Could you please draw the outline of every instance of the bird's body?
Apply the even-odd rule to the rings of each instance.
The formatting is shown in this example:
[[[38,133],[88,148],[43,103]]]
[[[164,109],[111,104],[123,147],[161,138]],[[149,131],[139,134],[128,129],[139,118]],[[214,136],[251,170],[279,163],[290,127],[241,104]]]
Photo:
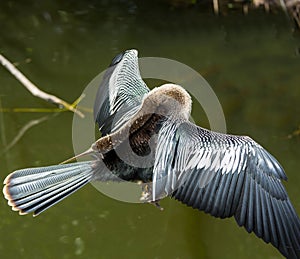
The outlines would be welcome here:
[[[138,158],[146,156],[153,160],[157,144],[157,140],[160,129],[171,121],[174,122],[184,121],[189,119],[191,103],[190,97],[184,89],[170,83],[153,90],[146,95],[136,113],[124,124],[116,130],[104,136],[98,140],[92,145],[91,149],[93,153],[101,153],[102,160],[111,172],[124,180],[135,181],[140,180],[146,183],[152,181],[153,173],[153,165],[145,168],[133,166],[138,161],[131,161],[131,163],[127,163],[120,158],[118,154],[128,155],[128,149],[131,149],[133,154],[136,154]],[[175,115],[168,112],[171,110],[178,110]]]
[[[11,206],[22,214],[32,212],[37,215],[70,194],[91,181],[141,181],[147,184],[146,193],[141,198],[146,202],[156,202],[167,196],[171,196],[189,206],[206,212],[216,217],[223,218],[234,216],[238,224],[245,227],[248,232],[253,232],[267,243],[272,243],[284,255],[289,258],[300,258],[300,220],[288,197],[281,180],[287,179],[284,171],[276,159],[248,136],[237,136],[213,132],[195,125],[189,121],[192,103],[189,95],[182,87],[172,84],[165,84],[150,91],[141,78],[139,73],[136,50],[129,50],[117,56],[108,69],[98,90],[94,107],[94,116],[102,135],[83,155],[92,154],[96,159],[89,161],[59,165],[50,167],[23,169],[14,172],[6,178],[3,191]]]

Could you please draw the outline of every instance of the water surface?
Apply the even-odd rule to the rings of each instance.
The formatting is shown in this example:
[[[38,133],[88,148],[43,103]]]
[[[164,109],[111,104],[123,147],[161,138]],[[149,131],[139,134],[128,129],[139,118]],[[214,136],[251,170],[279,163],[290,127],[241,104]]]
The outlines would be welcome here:
[[[19,63],[18,67],[35,83],[47,92],[53,93],[70,102],[74,101],[81,93],[85,87],[97,74],[105,69],[114,55],[128,48],[137,48],[141,56],[156,56],[174,59],[190,66],[201,73],[215,90],[224,110],[229,133],[249,135],[271,152],[283,165],[290,180],[285,186],[296,209],[300,213],[299,137],[286,137],[299,127],[300,76],[299,33],[293,32],[290,23],[282,13],[266,14],[262,12],[251,13],[247,16],[237,13],[224,17],[217,17],[195,8],[177,9],[161,4],[137,4],[133,1],[121,1],[117,2],[103,1],[97,4],[77,3],[72,5],[52,2],[48,5],[33,1],[31,6],[11,1],[0,4],[0,19],[1,27],[0,50],[7,58]],[[124,258],[227,258],[282,258],[278,251],[236,225],[234,219],[221,220],[197,211],[170,199],[162,200],[163,212],[149,205],[123,203],[106,197],[89,185],[38,217],[19,216],[8,207],[3,197],[0,203],[0,255],[4,258]],[[38,166],[58,163],[73,154],[71,132],[73,113],[64,112],[59,114],[46,113],[0,112],[0,148],[1,174],[1,179],[15,169],[32,166]],[[4,69],[0,67],[0,94],[1,108],[54,108],[49,104],[32,96]],[[8,150],[4,150],[27,123],[48,115],[48,119],[30,128],[17,143]],[[208,122],[199,104],[194,104],[193,117],[200,126],[209,127]],[[151,87],[155,86],[155,81],[150,81]]]

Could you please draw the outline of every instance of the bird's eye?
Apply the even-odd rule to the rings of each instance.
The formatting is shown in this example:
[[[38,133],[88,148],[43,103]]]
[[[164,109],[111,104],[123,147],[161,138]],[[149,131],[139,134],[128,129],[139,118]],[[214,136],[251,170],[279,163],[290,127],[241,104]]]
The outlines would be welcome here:
[[[111,63],[110,66],[113,66],[119,63],[122,59],[125,53],[126,52],[121,52],[123,53],[120,53],[113,58]]]

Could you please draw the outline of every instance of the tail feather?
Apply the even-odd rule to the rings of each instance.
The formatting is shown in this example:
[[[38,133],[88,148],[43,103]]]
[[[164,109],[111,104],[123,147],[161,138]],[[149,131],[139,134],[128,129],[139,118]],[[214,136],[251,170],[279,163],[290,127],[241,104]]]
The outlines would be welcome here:
[[[88,162],[83,162],[36,168],[31,168],[18,170],[12,173],[5,179],[3,191],[4,195],[12,209],[18,211],[21,215],[34,212],[34,217],[60,201],[79,189],[90,181],[93,177],[94,170],[91,161]]]
[[[34,200],[35,201],[42,200],[49,196],[50,194],[54,194],[70,186],[72,186],[73,183],[77,182],[78,182],[77,179],[71,178],[67,181],[64,181],[57,184],[41,190],[32,194],[25,195],[23,194],[22,193],[23,197],[21,198],[14,198],[14,202],[13,205],[19,207],[20,209],[22,204],[28,203]],[[14,196],[10,195],[10,198]],[[83,179],[85,179],[84,176]],[[81,180],[80,178],[79,181]]]
[[[37,179],[42,178],[45,176],[53,174],[58,174],[59,172],[63,172],[71,168],[72,169],[79,167],[90,162],[75,162],[77,163],[73,163],[61,165],[56,165],[41,167],[32,168],[28,168],[17,170],[7,176],[4,181],[4,184],[11,185],[15,185],[21,183],[23,183]]]
[[[32,212],[34,212],[34,216],[38,215],[47,209],[56,204],[60,201],[76,191],[82,187],[87,183],[90,181],[86,179],[84,179],[79,182],[68,188],[62,189],[64,190],[56,194],[51,195],[51,196],[44,200],[40,201],[37,203],[24,209],[20,209],[21,214],[26,214]]]
[[[14,201],[14,206],[17,206],[19,210],[26,211],[27,213],[31,212],[47,203],[52,201],[53,200],[57,197],[63,195],[63,194],[68,192],[73,189],[77,190],[76,186],[77,187],[82,185],[81,184],[86,182],[86,177],[84,176],[78,179],[72,179],[72,178],[66,182],[63,182],[52,187],[31,195],[25,197]]]
[[[19,199],[30,194],[43,190],[52,186],[54,186],[71,178],[76,178],[80,175],[86,172],[81,172],[82,168],[74,165],[74,167],[64,168],[54,170],[47,168],[43,169],[48,171],[46,172],[39,172],[33,175],[22,177],[16,178],[5,185],[9,187],[9,195],[14,199]]]

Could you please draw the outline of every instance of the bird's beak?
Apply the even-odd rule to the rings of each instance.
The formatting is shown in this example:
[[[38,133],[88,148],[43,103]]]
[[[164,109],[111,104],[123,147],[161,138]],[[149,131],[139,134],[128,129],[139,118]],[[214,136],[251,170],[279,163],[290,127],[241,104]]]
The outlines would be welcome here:
[[[59,164],[65,164],[70,162],[78,158],[94,153],[94,150],[92,148],[92,147],[87,150],[79,154],[64,161]]]

